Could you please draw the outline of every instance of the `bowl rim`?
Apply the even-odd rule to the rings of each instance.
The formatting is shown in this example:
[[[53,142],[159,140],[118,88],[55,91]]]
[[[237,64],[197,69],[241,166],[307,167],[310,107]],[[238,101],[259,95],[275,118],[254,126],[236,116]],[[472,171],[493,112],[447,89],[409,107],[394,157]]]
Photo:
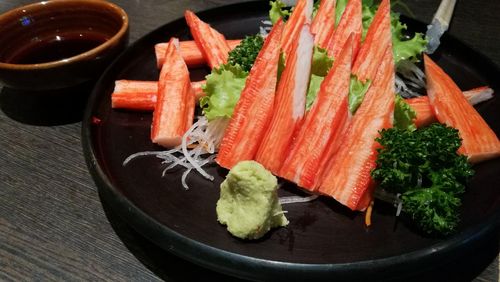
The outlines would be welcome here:
[[[99,45],[89,50],[71,57],[65,58],[58,60],[41,63],[31,64],[20,64],[0,62],[0,69],[23,70],[37,70],[54,68],[70,64],[74,62],[77,62],[93,56],[109,48],[117,42],[127,34],[129,27],[129,19],[128,15],[123,8],[115,4],[105,0],[45,0],[25,5],[9,10],[2,14],[0,14],[0,18],[14,14],[24,10],[29,9],[43,5],[61,5],[65,3],[81,3],[87,5],[93,5],[110,8],[115,13],[120,16],[122,20],[120,28],[112,37]]]

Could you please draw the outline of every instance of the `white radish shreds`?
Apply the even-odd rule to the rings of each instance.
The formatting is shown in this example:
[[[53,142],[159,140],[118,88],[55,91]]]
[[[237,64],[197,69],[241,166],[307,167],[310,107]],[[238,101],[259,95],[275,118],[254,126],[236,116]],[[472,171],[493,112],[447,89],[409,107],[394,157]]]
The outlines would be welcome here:
[[[489,100],[493,98],[494,90],[491,88],[484,88],[478,93],[469,98],[467,92],[464,92],[464,94],[471,104],[474,105],[478,104],[485,101]]]
[[[224,135],[224,133],[229,123],[230,118],[225,118],[219,117],[209,122],[205,131],[204,132],[203,141],[207,146],[207,152],[214,154],[218,149]]]
[[[414,63],[408,60],[405,60],[398,63],[397,70],[396,78],[395,80],[396,92],[404,98],[409,98],[421,96],[424,94],[426,86],[425,73]]]
[[[262,37],[266,38],[268,34],[269,34],[271,30],[273,25],[271,21],[269,20],[263,20],[265,21],[261,21],[261,25],[259,27],[259,33]]]
[[[396,217],[398,217],[399,216],[403,208],[403,203],[400,196],[402,195],[398,193],[396,196],[397,200],[395,203],[396,206],[397,204]]]
[[[280,197],[279,199],[279,203],[283,205],[284,204],[301,203],[310,202],[318,198],[320,196],[316,195],[305,196],[307,197],[296,196]]]
[[[170,170],[178,166],[182,166],[185,170],[182,175],[181,179],[182,185],[185,189],[189,188],[186,181],[188,174],[194,169],[205,178],[212,181],[214,177],[206,172],[202,167],[206,165],[214,162],[215,157],[229,120],[228,118],[219,118],[209,122],[204,116],[200,116],[196,122],[189,128],[182,138],[182,144],[172,149],[164,151],[148,151],[135,153],[128,157],[123,163],[124,166],[137,157],[146,156],[155,156],[162,159],[162,164],[169,165],[162,171],[162,177]]]

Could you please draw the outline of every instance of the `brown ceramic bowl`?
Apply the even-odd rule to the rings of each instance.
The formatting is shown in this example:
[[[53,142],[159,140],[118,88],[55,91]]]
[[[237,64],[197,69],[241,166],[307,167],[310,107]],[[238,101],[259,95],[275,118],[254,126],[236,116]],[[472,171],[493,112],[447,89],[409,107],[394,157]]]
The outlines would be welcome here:
[[[77,85],[97,78],[111,61],[125,48],[128,42],[128,17],[125,11],[116,5],[106,1],[98,0],[54,0],[38,2],[14,9],[0,15],[0,82],[10,88],[24,90],[40,90],[59,89]]]

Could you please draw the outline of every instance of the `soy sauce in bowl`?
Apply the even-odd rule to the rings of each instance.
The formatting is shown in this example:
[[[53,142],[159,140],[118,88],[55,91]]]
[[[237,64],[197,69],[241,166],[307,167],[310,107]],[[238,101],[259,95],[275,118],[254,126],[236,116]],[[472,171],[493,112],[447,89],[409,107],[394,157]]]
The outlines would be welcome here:
[[[0,85],[14,89],[39,92],[77,86],[97,79],[105,69],[125,48],[128,42],[128,17],[125,11],[113,3],[103,0],[46,0],[16,8],[0,15],[0,72]]]
[[[100,45],[110,38],[108,38],[100,34],[83,34],[71,34],[63,36],[58,36],[38,41],[20,50],[9,59],[8,63],[15,64],[37,64],[60,60],[69,58],[88,51]]]

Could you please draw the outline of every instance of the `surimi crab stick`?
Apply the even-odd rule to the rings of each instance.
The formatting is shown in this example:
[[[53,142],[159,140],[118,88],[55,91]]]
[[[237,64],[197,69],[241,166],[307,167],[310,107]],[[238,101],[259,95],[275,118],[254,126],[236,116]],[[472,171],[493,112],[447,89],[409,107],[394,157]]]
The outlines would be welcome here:
[[[312,15],[313,5],[313,0],[298,0],[296,5],[294,8],[292,13],[286,23],[284,29],[282,39],[282,51],[286,56],[290,53],[293,46],[298,39],[300,33],[304,24],[310,24]]]
[[[370,173],[375,166],[377,142],[375,140],[379,135],[379,131],[392,126],[392,120],[395,92],[394,85],[395,77],[392,50],[389,46],[385,52],[382,63],[379,68],[371,86],[366,95],[363,102],[353,117],[347,132],[342,138],[342,145],[332,158],[325,173],[322,177],[319,187],[319,192],[332,197],[342,204],[353,210],[364,210],[372,200],[371,192],[374,186]]]
[[[118,108],[141,111],[153,111],[156,101],[158,82],[154,81],[124,80],[116,80],[114,89],[111,98],[111,102],[112,108]],[[417,127],[425,126],[433,122],[437,121],[430,107],[429,101],[427,96],[419,96],[421,97],[410,98],[405,100],[417,113],[416,123]],[[487,86],[482,86],[462,92],[471,105],[475,105],[493,98],[493,90]],[[201,86],[207,82],[203,79],[202,81],[190,82],[195,93],[196,101],[205,95]]]
[[[436,117],[430,105],[428,96],[421,96],[419,97],[411,98],[405,100],[411,107],[416,113],[416,117],[415,124],[418,127],[423,127],[437,121]],[[469,104],[474,105],[490,99],[493,97],[493,90],[487,86],[482,86],[467,91],[461,92],[467,100]]]
[[[111,95],[111,102],[112,108],[117,108],[140,111],[153,111],[157,100],[158,85],[157,81],[120,80],[116,80],[114,89]],[[205,95],[202,89],[202,85],[206,83],[206,80],[201,81],[191,82],[195,97],[195,101],[198,101],[201,97]]]
[[[256,59],[247,79],[245,87],[242,92],[226,130],[220,146],[216,161],[220,166],[230,169],[239,162],[245,160],[253,160],[265,132],[269,124],[274,108],[274,98],[277,81],[277,76],[280,52],[281,37],[284,23],[280,20],[273,27]]]
[[[178,50],[178,39],[172,38],[166,51],[165,60],[167,63],[163,64],[158,83],[158,95],[157,100],[153,114],[153,119],[151,133],[151,142],[167,147],[175,146],[181,143],[182,137],[191,126],[193,122],[195,102],[194,94],[191,85],[188,69]]]
[[[211,69],[215,67],[218,67],[223,64],[227,63],[228,58],[228,54],[231,50],[224,36],[197,17],[192,11],[186,9],[185,18],[195,42],[202,53],[205,60]]]
[[[299,186],[308,190],[313,190],[318,177],[318,169],[321,165],[322,159],[326,159],[331,156],[325,156],[326,150],[336,131],[340,131],[346,121],[348,107],[347,106],[347,98],[349,91],[352,58],[353,40],[350,36],[331,69],[321,84],[316,100],[306,115],[285,162],[280,171],[282,177],[295,183]]]
[[[364,41],[360,48],[353,65],[352,73],[357,76],[358,80],[365,82],[372,79],[375,75],[382,59],[387,46],[391,44],[392,37],[390,21],[390,5],[389,0],[383,0],[380,5],[368,30]]]
[[[358,51],[361,43],[362,27],[362,5],[361,0],[350,0],[347,5],[338,25],[334,32],[329,39],[326,48],[329,56],[336,59],[349,36],[353,33],[353,58],[355,58]]]
[[[321,0],[319,7],[315,16],[311,24],[311,31],[315,36],[315,44],[322,48],[326,49],[328,45],[329,38],[333,33],[335,29],[335,16],[336,0]]]
[[[358,54],[356,56],[351,70],[352,74],[365,83],[373,80],[381,63],[383,56],[388,48],[392,48],[392,36],[390,24],[390,8],[388,0],[383,0],[381,3],[367,32],[365,40],[359,48]],[[324,153],[329,156],[335,154],[341,143],[342,137],[346,132],[352,119],[352,113],[349,111],[344,127],[337,131],[333,142],[331,142]],[[325,165],[318,167],[318,175],[324,175],[328,167],[324,159]],[[355,1],[350,1],[352,11],[356,10]],[[341,22],[347,20],[351,16],[344,16]],[[317,190],[319,183],[316,183],[314,189]],[[338,26],[336,30],[340,30]],[[354,57],[354,49],[353,54]]]
[[[458,151],[468,157],[469,162],[476,163],[500,156],[500,142],[494,131],[488,125],[480,115],[468,102],[456,84],[441,68],[426,55],[424,55],[424,61],[427,84],[427,91],[430,104],[439,122],[444,123],[457,129],[462,139],[462,145]]]
[[[198,46],[194,40],[189,40],[185,41],[180,41],[179,48],[182,56],[188,67],[196,67],[201,66],[206,64],[206,62],[201,51]],[[157,67],[160,68],[163,64],[165,52],[168,45],[168,43],[164,42],[155,45],[155,51],[157,63]],[[226,40],[231,50],[235,48],[241,41],[241,39],[237,39],[233,40]]]
[[[255,160],[260,163],[274,174],[279,176],[279,171],[284,162],[293,138],[294,133],[299,127],[305,112],[305,102],[307,89],[309,81],[314,41],[313,35],[311,34],[309,25],[303,25],[298,40],[294,42],[291,52],[287,55],[285,67],[281,76],[276,92],[275,101],[275,105],[271,121],[257,152]]]

